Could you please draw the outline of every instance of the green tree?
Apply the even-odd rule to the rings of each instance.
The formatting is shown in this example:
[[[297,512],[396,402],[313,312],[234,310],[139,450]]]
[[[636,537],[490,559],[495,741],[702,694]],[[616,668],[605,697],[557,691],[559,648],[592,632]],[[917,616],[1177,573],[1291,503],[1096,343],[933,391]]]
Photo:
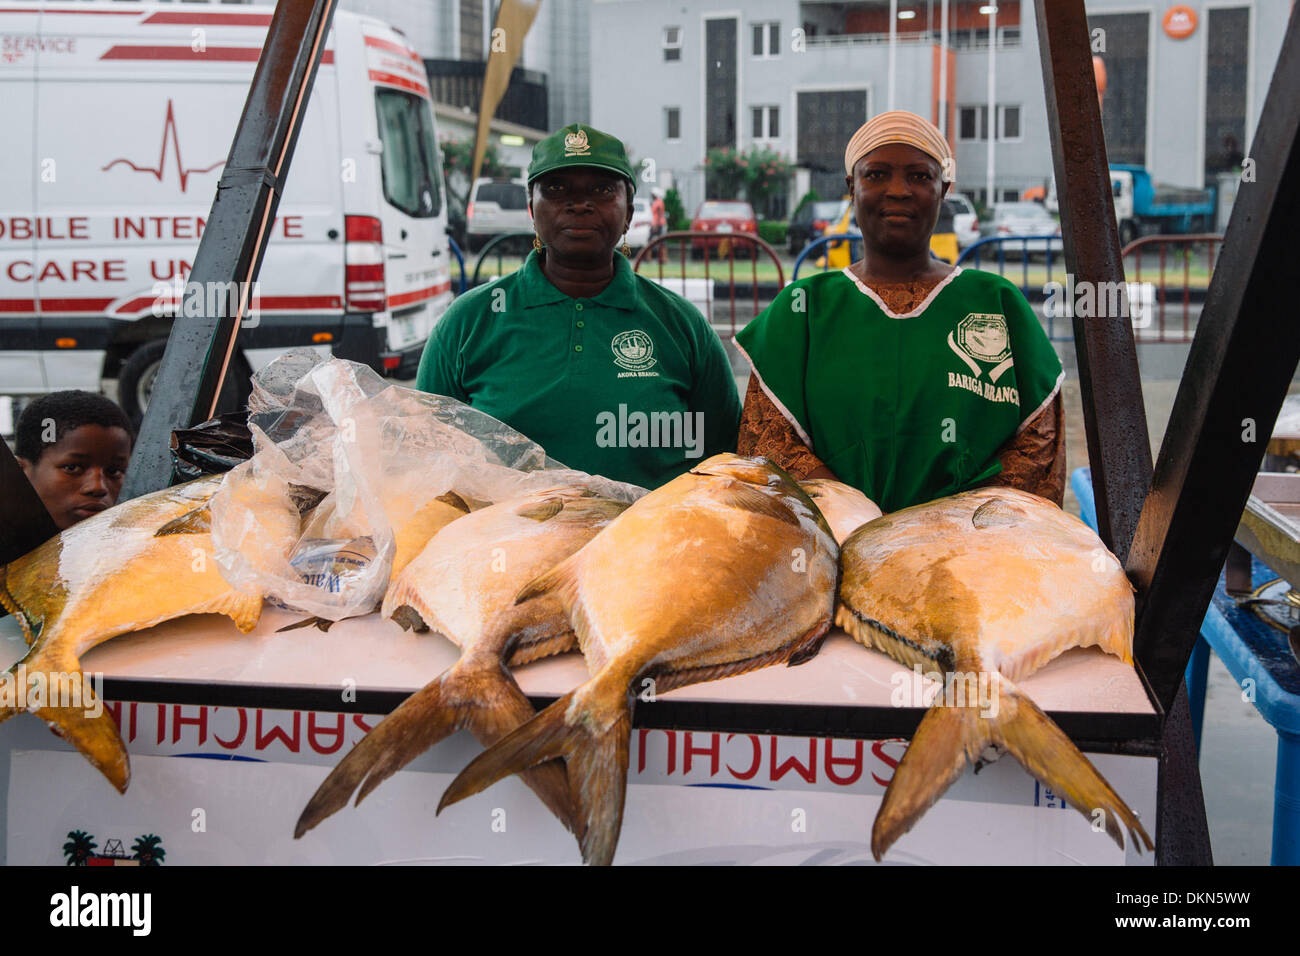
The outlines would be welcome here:
[[[88,866],[88,860],[97,846],[92,836],[81,830],[76,830],[68,833],[68,839],[63,848],[69,866]]]
[[[742,157],[746,195],[760,217],[766,216],[771,197],[784,190],[793,175],[793,166],[781,155],[764,147],[753,147]]]
[[[447,138],[441,141],[443,165],[448,191],[453,193],[458,200],[460,208],[464,209],[467,205],[472,183],[471,177],[473,154],[473,140],[455,140]],[[489,177],[503,177],[509,174],[497,151],[495,144],[488,143],[479,175]],[[453,179],[458,185],[453,187]]]
[[[138,837],[132,847],[134,859],[140,861],[140,866],[159,866],[165,857],[165,852],[161,845],[161,838],[155,835],[150,834]]]
[[[690,229],[690,220],[687,216],[679,192],[673,188],[667,190],[664,197],[665,215],[667,222],[667,228],[672,231],[685,231]]]
[[[739,152],[730,148],[713,148],[708,151],[703,162],[706,179],[706,199],[731,200],[740,198],[740,193],[745,181],[746,160]]]

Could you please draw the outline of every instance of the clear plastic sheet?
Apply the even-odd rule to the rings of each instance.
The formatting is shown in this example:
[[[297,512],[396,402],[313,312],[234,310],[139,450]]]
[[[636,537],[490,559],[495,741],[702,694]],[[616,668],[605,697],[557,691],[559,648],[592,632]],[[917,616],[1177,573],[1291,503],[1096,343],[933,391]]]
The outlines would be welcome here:
[[[473,509],[552,486],[577,484],[614,499],[632,502],[646,490],[567,468],[546,456],[544,448],[493,417],[455,400],[389,384],[366,366],[340,359],[324,359],[312,350],[293,350],[254,375],[249,422],[256,450],[252,459],[234,468],[213,500],[213,539],[217,562],[228,582],[245,591],[259,589],[273,601],[332,621],[367,613],[380,603],[389,580],[398,537],[433,499],[452,491]],[[285,501],[302,506],[310,488],[327,494],[315,507],[303,515],[297,535],[289,545],[282,525]]]

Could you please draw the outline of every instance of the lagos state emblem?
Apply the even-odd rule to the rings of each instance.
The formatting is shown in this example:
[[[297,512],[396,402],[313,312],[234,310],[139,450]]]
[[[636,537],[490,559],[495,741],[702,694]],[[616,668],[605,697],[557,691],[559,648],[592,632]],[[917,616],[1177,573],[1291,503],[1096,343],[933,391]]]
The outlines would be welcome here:
[[[565,139],[565,156],[588,155],[590,151],[589,147],[588,138],[585,130],[579,129],[577,132],[566,134]]]

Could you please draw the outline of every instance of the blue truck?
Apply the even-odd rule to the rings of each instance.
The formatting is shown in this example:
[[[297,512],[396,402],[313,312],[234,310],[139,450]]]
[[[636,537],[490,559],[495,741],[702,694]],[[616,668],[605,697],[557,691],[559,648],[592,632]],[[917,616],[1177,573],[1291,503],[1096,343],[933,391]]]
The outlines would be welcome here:
[[[1202,189],[1171,186],[1155,182],[1145,166],[1130,164],[1111,164],[1109,168],[1116,217],[1121,245],[1125,246],[1141,236],[1151,234],[1191,234],[1211,231],[1216,221],[1216,193],[1213,187]],[[1056,183],[1052,180],[1045,203],[1050,212],[1057,212]]]

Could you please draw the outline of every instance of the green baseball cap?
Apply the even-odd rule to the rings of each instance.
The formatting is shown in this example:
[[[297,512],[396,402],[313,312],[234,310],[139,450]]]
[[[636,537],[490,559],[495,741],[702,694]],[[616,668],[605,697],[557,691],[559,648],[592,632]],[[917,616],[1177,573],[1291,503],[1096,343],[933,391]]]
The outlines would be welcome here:
[[[616,173],[635,185],[635,179],[623,142],[617,138],[584,124],[572,124],[559,130],[537,143],[533,150],[532,159],[527,171],[527,180],[530,187],[535,179],[557,169],[571,167],[594,167]]]

